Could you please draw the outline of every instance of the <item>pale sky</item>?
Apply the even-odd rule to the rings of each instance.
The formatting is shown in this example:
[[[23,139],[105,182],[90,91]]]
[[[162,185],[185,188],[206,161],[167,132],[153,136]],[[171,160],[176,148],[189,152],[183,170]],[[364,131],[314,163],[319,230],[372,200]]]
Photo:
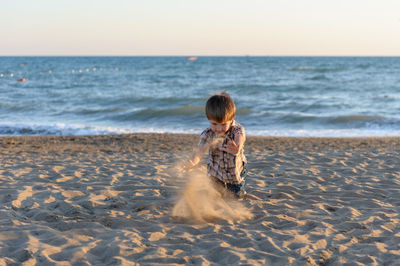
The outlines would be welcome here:
[[[213,55],[296,56],[305,55],[316,56],[320,55],[337,56],[400,56],[400,0],[200,0],[0,0],[0,55],[122,55],[130,56],[163,55],[177,55],[192,56]]]

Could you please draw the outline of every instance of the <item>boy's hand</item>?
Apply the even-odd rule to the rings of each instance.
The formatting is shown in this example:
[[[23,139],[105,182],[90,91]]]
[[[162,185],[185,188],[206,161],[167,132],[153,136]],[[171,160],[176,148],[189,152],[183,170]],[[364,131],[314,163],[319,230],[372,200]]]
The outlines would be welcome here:
[[[183,170],[181,171],[187,172],[193,170],[195,168],[197,168],[202,167],[196,164],[191,160],[190,160],[186,162],[181,169]]]
[[[240,148],[239,147],[234,141],[230,140],[227,145],[225,145],[220,148],[221,150],[235,155],[239,153]]]

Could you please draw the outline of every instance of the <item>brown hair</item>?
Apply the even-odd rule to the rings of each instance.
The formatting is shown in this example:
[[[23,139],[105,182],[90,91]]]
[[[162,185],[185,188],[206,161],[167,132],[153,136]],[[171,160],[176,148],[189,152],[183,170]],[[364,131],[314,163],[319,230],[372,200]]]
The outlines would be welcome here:
[[[219,123],[223,123],[224,122],[233,120],[235,116],[235,112],[236,110],[235,105],[229,94],[225,92],[221,92],[214,95],[209,98],[206,103],[205,109],[206,115],[209,120],[213,120]]]

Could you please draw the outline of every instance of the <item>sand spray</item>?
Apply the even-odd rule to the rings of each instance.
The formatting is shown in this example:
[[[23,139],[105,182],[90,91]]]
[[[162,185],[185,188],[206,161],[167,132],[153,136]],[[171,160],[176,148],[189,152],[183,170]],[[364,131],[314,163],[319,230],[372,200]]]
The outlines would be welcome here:
[[[186,180],[184,183],[176,203],[172,211],[172,216],[175,218],[197,222],[213,222],[219,220],[225,220],[229,222],[240,221],[253,218],[253,215],[249,209],[240,201],[230,196],[230,192],[228,192],[216,187],[207,175],[205,168],[199,168],[190,172],[184,173],[183,176]]]

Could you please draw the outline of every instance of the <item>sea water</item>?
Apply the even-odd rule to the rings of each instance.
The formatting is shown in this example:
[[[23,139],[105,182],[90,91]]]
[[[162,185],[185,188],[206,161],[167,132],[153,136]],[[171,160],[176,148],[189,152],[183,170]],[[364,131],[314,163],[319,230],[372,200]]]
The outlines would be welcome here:
[[[204,113],[204,104],[208,97],[216,91],[227,91],[235,101],[237,109],[237,121],[245,127],[247,135],[282,136],[400,136],[400,57],[257,57],[245,56],[241,57],[199,57],[190,60],[186,57],[0,57],[0,136],[41,135],[117,134],[146,132],[183,133],[198,134],[209,125]]]

